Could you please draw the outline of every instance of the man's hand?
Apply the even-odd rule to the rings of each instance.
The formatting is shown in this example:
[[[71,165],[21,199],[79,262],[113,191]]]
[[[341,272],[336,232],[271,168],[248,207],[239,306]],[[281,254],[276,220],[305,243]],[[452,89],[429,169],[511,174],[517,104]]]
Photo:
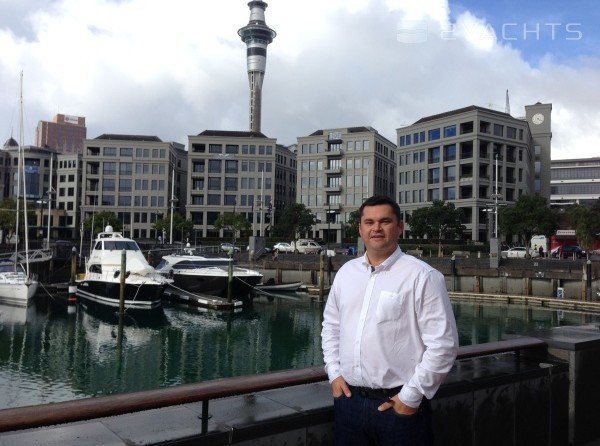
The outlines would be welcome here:
[[[340,397],[343,393],[347,397],[351,397],[351,393],[349,389],[347,384],[342,376],[340,376],[335,379],[331,382],[332,393],[334,398]]]
[[[413,408],[407,405],[400,401],[398,395],[395,395],[394,397],[380,405],[378,408],[379,411],[385,411],[391,408],[398,414],[408,416],[413,414],[417,412],[418,408]]]

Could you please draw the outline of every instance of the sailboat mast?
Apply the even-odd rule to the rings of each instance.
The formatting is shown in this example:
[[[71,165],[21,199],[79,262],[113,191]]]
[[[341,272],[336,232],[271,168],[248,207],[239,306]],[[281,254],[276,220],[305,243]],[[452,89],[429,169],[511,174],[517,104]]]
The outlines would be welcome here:
[[[19,239],[20,207],[20,193],[21,189],[20,185],[21,179],[21,153],[23,141],[23,129],[22,96],[23,73],[21,70],[20,77],[19,116],[19,141],[17,153],[17,182],[16,197],[17,201],[16,206],[15,235],[15,271],[18,260],[18,245]]]
[[[22,186],[18,179],[18,192],[22,189],[24,222],[24,230],[26,271],[28,278],[30,273],[29,269],[28,246],[28,236],[27,201],[26,199],[27,195],[26,191],[25,172],[25,163],[23,145],[24,140],[23,109],[23,73],[21,70],[20,81],[20,116],[19,149],[18,170],[18,178],[23,176]],[[18,233],[18,224],[17,226],[17,235]],[[17,213],[17,220],[18,218],[18,211]],[[16,195],[19,196],[20,192]]]

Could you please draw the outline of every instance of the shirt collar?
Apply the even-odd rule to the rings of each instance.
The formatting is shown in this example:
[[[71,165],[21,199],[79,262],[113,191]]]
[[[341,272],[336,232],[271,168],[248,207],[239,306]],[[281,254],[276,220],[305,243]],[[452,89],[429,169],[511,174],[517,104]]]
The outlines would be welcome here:
[[[398,245],[396,250],[383,262],[378,266],[374,267],[369,263],[366,251],[362,259],[362,263],[365,268],[371,270],[372,272],[379,271],[387,269],[396,262],[396,261],[400,256],[404,255],[402,251]]]

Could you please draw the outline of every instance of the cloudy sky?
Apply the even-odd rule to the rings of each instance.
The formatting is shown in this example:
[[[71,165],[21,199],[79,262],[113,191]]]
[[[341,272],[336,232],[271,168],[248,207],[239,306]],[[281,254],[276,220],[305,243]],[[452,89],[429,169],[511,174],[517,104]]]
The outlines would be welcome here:
[[[472,105],[504,111],[508,89],[512,116],[523,116],[525,104],[553,103],[553,159],[600,156],[600,2],[593,0],[499,0],[492,2],[473,0],[326,0],[306,2],[267,0],[266,23],[278,32],[269,49],[263,96],[262,132],[286,146],[318,129],[368,125],[396,143],[396,129],[426,116]],[[169,0],[0,0],[0,141],[19,134],[19,73],[23,70],[24,144],[34,144],[34,130],[39,120],[50,120],[57,113],[85,116],[90,139],[105,133],[156,135],[163,140],[187,144],[187,137],[207,129],[248,130],[248,86],[244,45],[236,31],[249,22],[247,0]]]

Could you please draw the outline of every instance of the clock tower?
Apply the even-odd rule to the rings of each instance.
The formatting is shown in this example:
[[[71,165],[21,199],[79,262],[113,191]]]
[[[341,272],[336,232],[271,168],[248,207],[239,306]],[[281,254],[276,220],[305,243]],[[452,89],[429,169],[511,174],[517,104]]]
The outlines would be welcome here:
[[[533,187],[532,191],[547,199],[550,203],[550,186],[551,142],[552,137],[551,126],[551,118],[552,104],[543,104],[539,102],[533,105],[525,105],[526,119],[529,125],[531,141],[529,146],[532,148],[533,162]]]

